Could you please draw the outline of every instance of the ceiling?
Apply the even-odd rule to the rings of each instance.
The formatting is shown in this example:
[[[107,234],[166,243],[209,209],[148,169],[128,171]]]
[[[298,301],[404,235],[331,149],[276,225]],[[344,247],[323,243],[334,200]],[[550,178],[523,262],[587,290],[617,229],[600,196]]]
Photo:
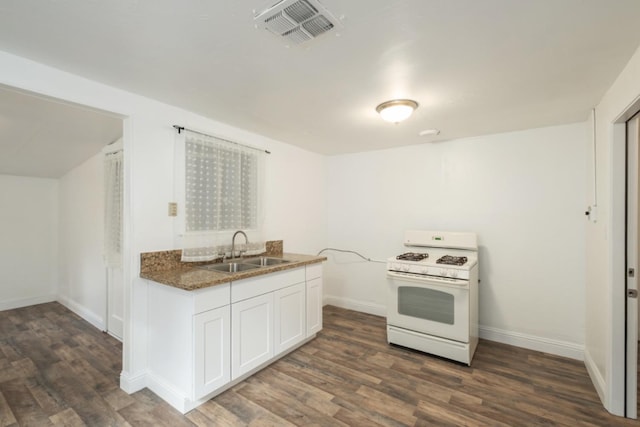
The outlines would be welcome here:
[[[0,174],[46,178],[59,178],[97,153],[106,145],[118,139],[122,134],[122,119],[83,107],[0,87]]]
[[[277,0],[109,0],[5,0],[0,3],[0,50],[193,111],[202,115],[313,151],[333,155],[583,121],[640,45],[640,0],[350,0],[322,0],[322,4],[341,22],[338,27],[309,42],[293,46],[254,24],[253,16]],[[374,110],[377,104],[393,98],[411,98],[421,105],[410,119],[397,125],[381,121]],[[420,130],[438,128],[441,135],[419,137]],[[10,92],[1,91],[0,97],[12,96]]]

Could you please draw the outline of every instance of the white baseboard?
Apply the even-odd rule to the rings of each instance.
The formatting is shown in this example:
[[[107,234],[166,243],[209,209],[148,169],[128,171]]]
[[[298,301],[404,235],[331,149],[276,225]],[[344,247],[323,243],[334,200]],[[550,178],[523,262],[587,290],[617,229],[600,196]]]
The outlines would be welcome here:
[[[199,399],[192,400],[182,392],[166,381],[159,375],[155,374],[151,369],[146,372],[146,387],[164,400],[177,410],[183,414],[188,412],[221,393],[225,391],[261,370],[314,339],[316,336],[315,334],[301,341],[269,360],[265,362],[214,390]],[[128,392],[122,385],[122,375],[121,378],[121,388]]]
[[[484,326],[479,326],[479,332],[480,338],[524,348],[579,360],[584,360],[584,346],[578,344],[535,336]],[[343,308],[375,315],[386,317],[386,306],[374,303],[329,295],[325,295],[323,299],[324,305],[332,305]]]
[[[584,360],[584,346],[578,344],[557,340],[536,336],[484,326],[479,326],[479,333],[480,338],[528,349],[547,353],[579,360]]]
[[[153,392],[183,414],[193,409],[198,405],[196,402],[192,402],[189,398],[183,395],[171,385],[166,382],[160,377],[156,375],[152,372],[148,370],[146,377],[146,382],[147,388]]]
[[[379,316],[386,317],[386,307],[387,306],[370,302],[365,302],[348,298],[328,295],[324,295],[323,300],[323,305],[331,305],[347,309]]]
[[[120,380],[120,388],[126,392],[126,393],[131,394],[141,390],[147,386],[146,381],[147,377],[146,371],[136,375],[132,375],[121,371]]]
[[[594,386],[599,397],[604,407],[608,409],[608,402],[606,402],[606,384],[601,372],[600,372],[589,351],[585,347],[584,356],[584,360],[586,368]]]
[[[91,324],[95,327],[102,331],[106,330],[104,319],[87,308],[68,298],[68,297],[59,295],[57,299],[60,303]]]
[[[56,295],[46,295],[42,296],[16,299],[4,301],[0,301],[0,311],[8,310],[30,306],[39,304],[52,302],[56,301]]]

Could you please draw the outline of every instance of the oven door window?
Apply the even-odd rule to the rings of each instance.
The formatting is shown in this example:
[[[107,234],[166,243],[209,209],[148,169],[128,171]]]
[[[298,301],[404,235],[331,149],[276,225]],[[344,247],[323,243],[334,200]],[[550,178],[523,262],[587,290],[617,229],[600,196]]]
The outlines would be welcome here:
[[[415,287],[400,286],[398,289],[398,304],[397,309],[399,314],[412,317],[449,325],[454,325],[455,311],[455,307],[454,295],[434,289]]]

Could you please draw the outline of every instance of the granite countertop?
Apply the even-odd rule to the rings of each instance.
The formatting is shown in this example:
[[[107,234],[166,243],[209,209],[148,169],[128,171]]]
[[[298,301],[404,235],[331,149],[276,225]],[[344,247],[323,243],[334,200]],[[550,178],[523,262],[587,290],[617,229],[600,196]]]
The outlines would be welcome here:
[[[328,260],[323,256],[318,256],[287,253],[275,255],[267,255],[272,258],[280,258],[292,261],[288,263],[262,267],[246,271],[231,273],[220,272],[202,269],[202,262],[197,265],[189,266],[188,263],[181,263],[177,264],[169,262],[164,270],[161,265],[155,265],[154,268],[141,268],[140,277],[154,281],[158,283],[189,291],[205,288],[221,284],[299,267],[311,264],[318,263]],[[241,262],[241,260],[234,260],[234,262]]]

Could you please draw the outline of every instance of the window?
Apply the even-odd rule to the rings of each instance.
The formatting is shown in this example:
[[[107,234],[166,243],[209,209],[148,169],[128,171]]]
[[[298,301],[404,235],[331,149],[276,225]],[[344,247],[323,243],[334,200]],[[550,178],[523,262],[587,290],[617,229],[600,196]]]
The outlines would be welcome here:
[[[264,152],[221,139],[193,132],[185,131],[184,150],[184,220],[183,261],[200,261],[218,258],[229,252],[233,233],[237,230],[244,230],[249,237],[250,244],[240,248],[256,253],[264,251],[264,244],[261,237],[262,215],[261,203],[263,176]],[[244,244],[243,238],[237,242]]]

